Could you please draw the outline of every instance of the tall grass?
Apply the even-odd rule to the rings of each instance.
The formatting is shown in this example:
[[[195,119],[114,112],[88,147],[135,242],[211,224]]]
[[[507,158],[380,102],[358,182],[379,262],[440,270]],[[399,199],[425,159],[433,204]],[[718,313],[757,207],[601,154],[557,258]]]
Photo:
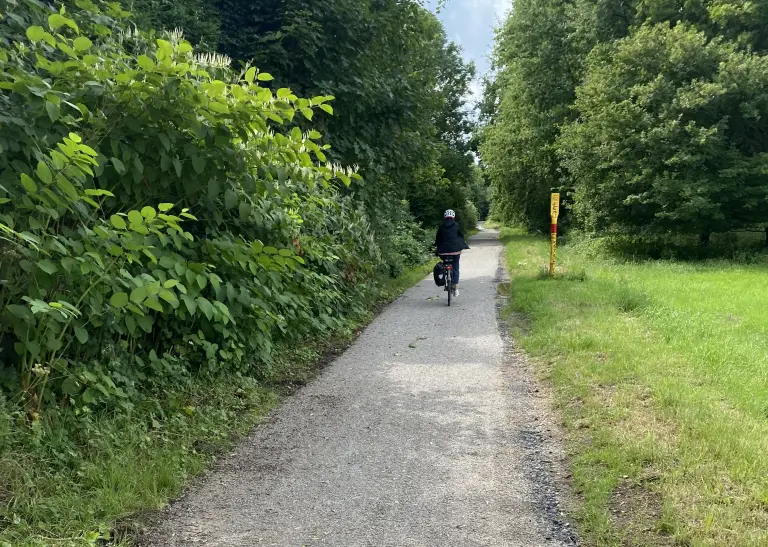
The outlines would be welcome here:
[[[546,240],[506,230],[507,260],[512,280],[511,310],[528,316],[527,328],[518,332],[521,345],[542,364],[542,370],[554,383],[569,432],[574,479],[581,501],[576,513],[588,545],[768,546],[768,285],[768,266],[720,261],[681,263],[666,261],[625,262],[589,257],[565,246],[558,250],[559,275],[554,279],[541,278],[539,271],[549,258]]]

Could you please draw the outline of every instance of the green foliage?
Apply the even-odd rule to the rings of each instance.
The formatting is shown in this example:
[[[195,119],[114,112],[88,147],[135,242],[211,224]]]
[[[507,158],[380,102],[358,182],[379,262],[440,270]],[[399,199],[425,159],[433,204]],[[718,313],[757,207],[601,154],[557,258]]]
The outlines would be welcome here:
[[[558,126],[567,119],[576,83],[571,64],[569,35],[571,31],[565,3],[554,0],[541,1],[521,0],[516,3],[508,19],[497,33],[494,63],[498,70],[495,82],[485,91],[492,94],[486,98],[484,110],[490,119],[481,136],[480,152],[489,178],[495,190],[496,210],[503,220],[522,224],[534,230],[544,230],[548,227],[549,192],[564,185],[553,146],[559,134]]]
[[[442,190],[442,178],[449,179],[454,186],[464,188],[471,184],[473,159],[469,152],[469,134],[472,128],[465,102],[475,67],[462,61],[458,46],[448,43],[439,20],[416,0],[222,0],[215,5],[220,26],[218,49],[238,62],[253,64],[274,75],[276,83],[306,97],[334,96],[334,116],[315,117],[312,122],[334,146],[327,153],[329,160],[346,165],[358,165],[366,184],[353,183],[347,192],[367,209],[377,241],[385,248],[384,261],[396,263],[406,260],[397,246],[385,241],[391,237],[386,218],[399,215],[399,202],[413,195],[437,196]],[[158,0],[144,0],[136,5],[139,17],[161,20],[165,15]],[[409,204],[412,214],[427,227],[440,218],[436,208],[424,210],[420,201]],[[447,206],[458,207],[467,199],[462,197]],[[418,233],[418,227],[403,225],[399,228]],[[438,166],[443,172],[432,177]],[[197,10],[193,2],[188,9]]]
[[[0,197],[0,262],[4,280],[0,289],[0,327],[4,390],[20,398],[33,421],[46,406],[131,408],[146,393],[200,373],[249,372],[270,362],[274,345],[337,328],[348,314],[359,310],[374,287],[374,274],[381,257],[362,208],[338,191],[360,177],[354,171],[325,163],[325,150],[316,131],[304,132],[291,122],[326,107],[329,97],[302,99],[283,87],[275,92],[259,84],[271,77],[254,69],[234,73],[222,57],[193,55],[191,45],[175,33],[157,39],[122,27],[126,13],[113,5],[80,0],[71,11],[52,12],[33,0],[18,4],[0,27],[3,43],[15,44],[0,49]]]
[[[548,194],[557,189],[564,195],[565,222],[593,232],[635,234],[695,233],[705,245],[711,233],[762,226],[768,219],[762,206],[768,192],[764,166],[768,147],[765,137],[765,99],[768,8],[764,2],[647,0],[581,0],[571,3],[519,1],[498,33],[495,53],[496,73],[487,83],[481,110],[485,124],[480,137],[480,152],[493,188],[493,212],[502,219],[539,230],[547,225]]]
[[[133,12],[135,21],[139,28],[148,29],[169,30],[182,29],[185,37],[199,50],[214,51],[220,40],[221,26],[220,16],[214,2],[207,0],[187,0],[180,2],[169,0],[131,0],[122,4]]]
[[[575,212],[590,231],[713,233],[768,222],[768,213],[762,205],[768,195],[768,179],[765,174],[768,146],[762,114],[768,107],[768,58],[739,51],[727,41],[709,41],[704,34],[682,24],[670,29],[666,26],[645,27],[612,46],[596,49],[589,58],[588,73],[575,105],[581,114],[579,122],[568,127],[561,142],[564,164],[572,175],[576,193]]]
[[[489,213],[490,207],[491,188],[489,188],[484,171],[476,165],[472,173],[472,183],[469,189],[471,202],[475,208],[479,220],[486,219]]]

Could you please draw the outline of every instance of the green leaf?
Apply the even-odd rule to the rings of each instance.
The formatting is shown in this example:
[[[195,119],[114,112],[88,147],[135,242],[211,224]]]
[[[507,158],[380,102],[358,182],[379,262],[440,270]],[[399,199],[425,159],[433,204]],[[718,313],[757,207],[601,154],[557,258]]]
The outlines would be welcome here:
[[[256,254],[261,253],[264,247],[263,243],[261,241],[257,240],[253,240],[251,244],[252,251],[253,250]]]
[[[170,304],[175,308],[178,307],[179,302],[176,296],[172,291],[165,289],[161,289],[158,295],[159,297]]]
[[[67,26],[71,28],[77,32],[79,32],[79,29],[74,21],[60,14],[56,13],[49,16],[48,20],[50,28],[54,30],[58,29],[63,26]]]
[[[207,278],[200,274],[199,273],[196,277],[196,281],[201,290],[205,289],[207,285]]]
[[[190,314],[190,315],[194,315],[197,309],[197,305],[195,301],[190,297],[186,295],[182,295],[182,300]]]
[[[21,175],[21,183],[24,189],[29,193],[35,193],[37,190],[37,186],[33,179],[23,172]]]
[[[136,304],[142,304],[148,295],[147,287],[143,286],[139,286],[132,291],[130,295],[130,301]]]
[[[206,164],[206,160],[203,156],[196,155],[192,157],[192,164],[194,169],[197,174],[201,174],[204,172]]]
[[[161,313],[164,311],[162,305],[159,301],[156,296],[150,296],[142,303],[147,307]]]
[[[90,39],[81,36],[75,39],[73,44],[76,51],[83,52],[89,49],[93,45]]]
[[[77,395],[80,391],[80,385],[75,375],[69,375],[62,383],[61,388],[62,392],[68,395],[73,396]]]
[[[165,213],[171,210],[174,206],[172,203],[162,203],[158,205],[158,209],[163,213]]]
[[[333,109],[330,105],[326,104],[322,104],[318,107],[327,113],[331,115],[333,115]]]
[[[135,210],[130,210],[127,215],[130,224],[135,225],[142,225],[144,222],[144,218],[140,212]]]
[[[173,164],[175,168],[176,173],[179,178],[181,178],[182,174],[182,165],[180,160],[177,156],[173,158]]]
[[[112,225],[116,228],[121,230],[125,230],[127,227],[126,223],[123,217],[122,217],[118,215],[114,214],[110,217],[110,221]]]
[[[98,393],[94,388],[88,387],[82,396],[82,400],[86,405],[94,403],[97,399]]]
[[[215,310],[213,306],[207,299],[200,297],[196,301],[199,308],[210,322],[212,318]]]
[[[313,140],[317,140],[322,138],[322,134],[319,132],[315,130],[311,130],[309,133],[309,138]]]
[[[45,259],[38,262],[38,267],[42,270],[50,275],[55,274],[58,270],[57,266],[49,259]]]
[[[183,54],[189,53],[193,51],[193,47],[190,43],[185,41],[185,42],[180,43],[177,47],[177,52]]]
[[[238,197],[236,193],[232,189],[228,189],[225,193],[225,207],[228,209],[233,209],[237,205],[238,201]]]
[[[51,122],[55,122],[59,119],[61,114],[59,105],[49,101],[46,101],[45,108]]]
[[[85,191],[86,195],[90,196],[99,197],[104,196],[111,197],[115,197],[113,193],[106,190],[98,189],[86,189]]]
[[[246,72],[244,78],[248,83],[252,83],[254,81],[256,74],[256,68],[254,67],[250,67]]]
[[[43,27],[39,26],[29,26],[26,31],[26,35],[29,40],[33,42],[37,42],[41,41],[44,37],[46,33]]]
[[[117,172],[121,175],[125,174],[126,170],[125,166],[122,161],[115,157],[111,157],[111,162],[115,168]]]
[[[141,211],[141,215],[146,219],[149,220],[153,220],[157,215],[157,213],[154,208],[153,208],[149,206],[145,206]]]
[[[136,320],[139,326],[147,333],[151,333],[153,328],[154,320],[150,314],[145,316],[139,316]]]
[[[275,80],[271,74],[267,73],[259,73],[258,76],[258,80],[263,82]]]
[[[36,172],[39,178],[46,184],[51,184],[53,180],[53,175],[50,169],[46,163],[41,160],[38,164]]]
[[[75,326],[74,329],[75,334],[78,340],[82,344],[86,344],[89,338],[87,330],[79,326]]]
[[[217,113],[222,114],[229,114],[230,112],[228,105],[217,101],[211,101],[209,105],[210,109]]]
[[[305,118],[309,119],[307,120],[312,120],[314,114],[312,110],[308,108],[305,108],[301,110],[301,111]],[[321,105],[321,107],[323,106],[325,105]]]
[[[249,203],[245,202],[241,202],[239,206],[239,215],[241,220],[245,221],[249,218],[252,211],[252,207]]]
[[[126,306],[129,301],[129,297],[127,293],[123,292],[117,292],[112,295],[110,299],[110,305],[116,308],[122,308]]]
[[[146,71],[153,71],[156,67],[155,62],[149,57],[145,55],[139,55],[137,60],[139,67]]]

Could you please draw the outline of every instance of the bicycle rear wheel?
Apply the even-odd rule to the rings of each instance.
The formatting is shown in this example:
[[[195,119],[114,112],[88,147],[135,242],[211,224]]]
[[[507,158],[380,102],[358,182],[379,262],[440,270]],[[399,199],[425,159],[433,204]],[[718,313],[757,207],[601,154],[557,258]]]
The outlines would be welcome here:
[[[448,272],[448,273],[446,281],[447,297],[447,304],[450,308],[453,290],[451,278],[452,272]]]

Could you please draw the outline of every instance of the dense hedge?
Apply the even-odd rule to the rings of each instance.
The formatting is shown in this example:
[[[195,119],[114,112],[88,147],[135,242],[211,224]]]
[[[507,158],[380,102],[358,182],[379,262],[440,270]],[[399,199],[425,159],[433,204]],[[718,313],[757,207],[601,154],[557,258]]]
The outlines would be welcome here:
[[[243,373],[268,365],[275,343],[295,341],[337,327],[376,290],[376,274],[385,267],[361,206],[338,191],[359,176],[352,169],[326,163],[326,145],[318,144],[322,134],[305,128],[313,119],[333,114],[332,96],[298,97],[288,88],[270,89],[271,76],[253,67],[233,71],[227,58],[214,54],[198,55],[178,33],[156,36],[133,30],[124,22],[128,14],[116,4],[76,0],[68,11],[37,0],[13,0],[0,21],[0,314],[2,391],[20,399],[31,418],[50,406],[129,408],[146,394],[222,368]],[[423,245],[410,240],[402,265],[423,259]]]

